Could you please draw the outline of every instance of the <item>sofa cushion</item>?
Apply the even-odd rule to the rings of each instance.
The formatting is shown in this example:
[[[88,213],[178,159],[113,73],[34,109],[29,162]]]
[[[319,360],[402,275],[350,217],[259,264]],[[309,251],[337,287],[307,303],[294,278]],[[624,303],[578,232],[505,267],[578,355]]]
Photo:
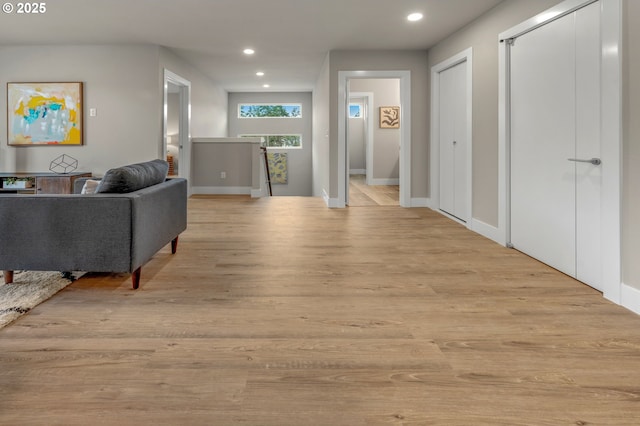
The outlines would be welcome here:
[[[134,164],[108,170],[102,179],[100,184],[95,193],[126,193],[136,191],[165,181],[168,173],[169,165],[166,161],[160,160],[155,160],[146,162]]]
[[[81,191],[81,194],[91,194],[95,193],[100,182],[99,180],[89,179],[87,179],[84,184]]]

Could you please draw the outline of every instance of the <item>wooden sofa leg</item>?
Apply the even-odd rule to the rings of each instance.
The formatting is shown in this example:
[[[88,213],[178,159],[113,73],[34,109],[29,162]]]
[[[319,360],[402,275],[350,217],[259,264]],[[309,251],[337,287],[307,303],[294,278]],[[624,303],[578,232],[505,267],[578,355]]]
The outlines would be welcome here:
[[[133,272],[131,277],[132,279],[133,289],[138,289],[140,281],[141,271],[141,266],[134,271]]]
[[[8,284],[13,283],[14,271],[4,270],[3,273],[4,280],[5,284]]]
[[[178,240],[179,237],[177,235],[176,238],[172,240],[171,244],[171,248],[172,254],[175,254],[177,250]]]

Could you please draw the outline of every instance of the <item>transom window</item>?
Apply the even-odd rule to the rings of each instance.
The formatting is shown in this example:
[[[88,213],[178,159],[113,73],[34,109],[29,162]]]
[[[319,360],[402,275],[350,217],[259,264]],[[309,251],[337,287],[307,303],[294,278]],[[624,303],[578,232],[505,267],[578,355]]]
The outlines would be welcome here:
[[[254,135],[244,134],[239,137],[260,137],[264,139],[262,145],[268,148],[291,149],[297,149],[302,148],[301,140],[303,136],[299,135]]]
[[[302,105],[293,103],[289,104],[259,104],[253,103],[251,104],[238,104],[238,118],[302,118]]]

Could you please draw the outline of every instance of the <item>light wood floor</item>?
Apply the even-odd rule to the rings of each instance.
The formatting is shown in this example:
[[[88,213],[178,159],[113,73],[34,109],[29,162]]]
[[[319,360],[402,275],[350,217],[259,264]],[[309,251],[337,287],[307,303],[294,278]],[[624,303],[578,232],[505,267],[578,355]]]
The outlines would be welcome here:
[[[132,291],[128,275],[88,274],[0,332],[0,424],[7,425],[469,425],[640,425],[640,317],[605,300],[601,294],[515,251],[506,249],[427,209],[391,207],[329,210],[319,198],[280,197],[253,199],[243,197],[191,198],[188,229],[181,238],[176,256],[166,247],[143,268],[140,290]]]
[[[384,205],[385,206],[399,206],[399,185],[374,185],[370,186],[366,184],[366,177],[363,175],[351,175],[349,181],[349,207],[360,207]]]

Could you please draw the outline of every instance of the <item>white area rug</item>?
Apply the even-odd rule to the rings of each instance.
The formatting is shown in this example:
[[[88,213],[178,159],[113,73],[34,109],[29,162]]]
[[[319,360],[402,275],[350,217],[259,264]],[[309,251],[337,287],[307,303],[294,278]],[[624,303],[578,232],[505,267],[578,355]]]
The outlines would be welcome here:
[[[4,327],[42,302],[46,300],[73,282],[71,279],[63,278],[60,272],[21,271],[14,274],[14,282],[10,284],[4,284],[4,281],[0,286],[0,328]],[[73,277],[78,278],[82,273],[73,273]]]

